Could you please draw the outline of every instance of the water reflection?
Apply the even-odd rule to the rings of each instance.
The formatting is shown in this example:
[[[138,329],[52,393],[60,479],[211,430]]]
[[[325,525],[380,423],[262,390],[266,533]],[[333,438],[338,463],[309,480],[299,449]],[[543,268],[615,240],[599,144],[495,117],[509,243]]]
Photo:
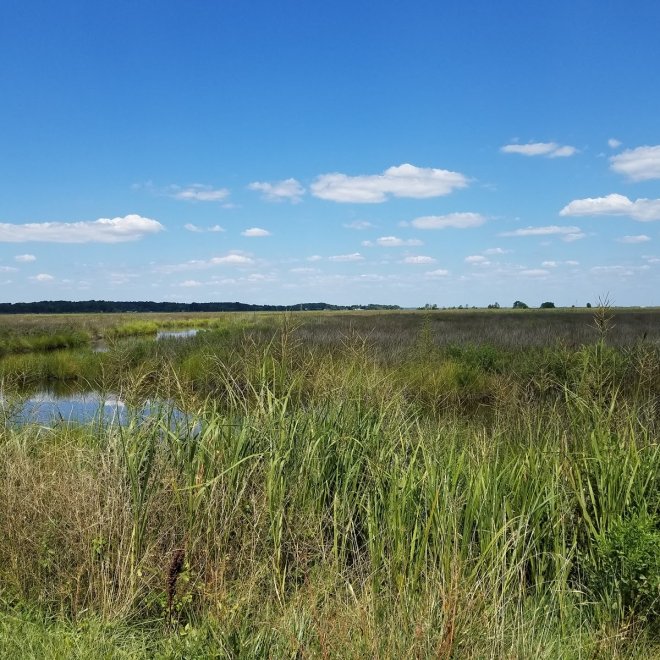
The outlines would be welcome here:
[[[115,394],[109,393],[103,394],[97,391],[76,392],[69,388],[58,387],[40,390],[27,395],[6,396],[0,393],[0,414],[11,423],[20,425],[34,423],[46,426],[51,426],[60,423],[71,423],[82,424],[97,423],[126,426],[133,420],[140,423],[149,419],[164,419],[171,430],[196,424],[191,417],[174,405],[171,401],[148,399],[137,405],[130,405]]]
[[[158,331],[156,335],[156,340],[172,338],[177,339],[182,339],[194,337],[198,334],[199,330],[195,328],[189,328],[191,329],[173,330],[166,330]]]
[[[63,395],[52,392],[40,391],[23,400],[10,405],[3,399],[3,413],[6,406],[12,405],[13,410],[7,410],[11,419],[17,424],[34,423],[45,425],[51,425],[58,422],[67,422],[86,423],[102,421],[111,424],[117,423],[123,425],[127,424],[128,418],[125,402],[113,395],[102,396],[97,392],[91,392]]]

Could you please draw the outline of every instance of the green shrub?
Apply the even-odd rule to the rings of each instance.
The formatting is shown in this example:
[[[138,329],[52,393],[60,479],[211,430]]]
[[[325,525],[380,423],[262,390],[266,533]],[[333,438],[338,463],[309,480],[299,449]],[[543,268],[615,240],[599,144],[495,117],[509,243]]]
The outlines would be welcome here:
[[[588,583],[591,591],[608,613],[616,618],[630,616],[649,622],[657,622],[660,618],[660,532],[658,528],[658,520],[654,520],[648,513],[641,513],[614,523],[609,530],[596,539],[595,545],[587,572]]]

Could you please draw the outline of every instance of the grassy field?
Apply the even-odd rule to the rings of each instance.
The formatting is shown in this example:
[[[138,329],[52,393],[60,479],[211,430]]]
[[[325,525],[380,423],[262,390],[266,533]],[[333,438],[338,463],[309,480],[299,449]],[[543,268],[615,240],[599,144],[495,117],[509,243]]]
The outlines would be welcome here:
[[[95,353],[85,344],[79,349],[8,353],[0,362],[5,411],[0,428],[0,644],[1,657],[261,657],[652,658],[660,655],[660,311],[554,310],[285,314],[113,317],[23,317],[2,322],[2,337],[17,339],[70,332],[108,338],[108,352]],[[15,424],[11,403],[52,383],[115,393],[128,402],[149,399],[164,402],[148,422],[136,417],[128,426],[57,424],[52,427]],[[203,328],[194,339],[155,341],[148,336],[163,326]],[[173,427],[170,417],[173,405],[193,415],[196,423]],[[118,330],[126,326],[151,330],[142,334]]]

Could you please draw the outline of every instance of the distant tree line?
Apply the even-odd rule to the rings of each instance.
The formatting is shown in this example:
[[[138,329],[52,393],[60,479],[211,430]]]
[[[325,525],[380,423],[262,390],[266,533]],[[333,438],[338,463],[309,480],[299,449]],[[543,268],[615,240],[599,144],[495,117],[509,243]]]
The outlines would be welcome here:
[[[67,301],[62,300],[19,303],[0,303],[0,314],[49,314],[72,313],[112,313],[145,312],[246,312],[273,311],[319,311],[328,310],[335,311],[358,310],[385,310],[402,309],[396,305],[382,305],[376,304],[341,306],[321,302],[290,305],[254,305],[238,302],[183,303],[173,302],[131,301],[107,301],[101,300],[79,301]]]

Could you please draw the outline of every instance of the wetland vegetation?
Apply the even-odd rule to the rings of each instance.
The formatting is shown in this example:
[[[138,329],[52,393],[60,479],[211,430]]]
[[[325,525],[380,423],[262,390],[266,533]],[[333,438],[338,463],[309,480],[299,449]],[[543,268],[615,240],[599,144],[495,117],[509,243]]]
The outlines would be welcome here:
[[[660,653],[660,311],[612,309],[589,310],[504,310],[27,316],[2,317],[0,334],[2,398],[0,435],[0,656],[101,657],[655,657]],[[27,400],[87,393],[127,407],[121,425],[99,414],[91,422],[61,414],[50,421],[21,413]],[[154,337],[167,330],[196,329],[188,338]],[[79,342],[44,344],[43,337],[79,337]],[[103,338],[107,351],[95,351],[93,341]],[[171,423],[182,410],[187,423]],[[145,416],[144,402],[156,402]]]

